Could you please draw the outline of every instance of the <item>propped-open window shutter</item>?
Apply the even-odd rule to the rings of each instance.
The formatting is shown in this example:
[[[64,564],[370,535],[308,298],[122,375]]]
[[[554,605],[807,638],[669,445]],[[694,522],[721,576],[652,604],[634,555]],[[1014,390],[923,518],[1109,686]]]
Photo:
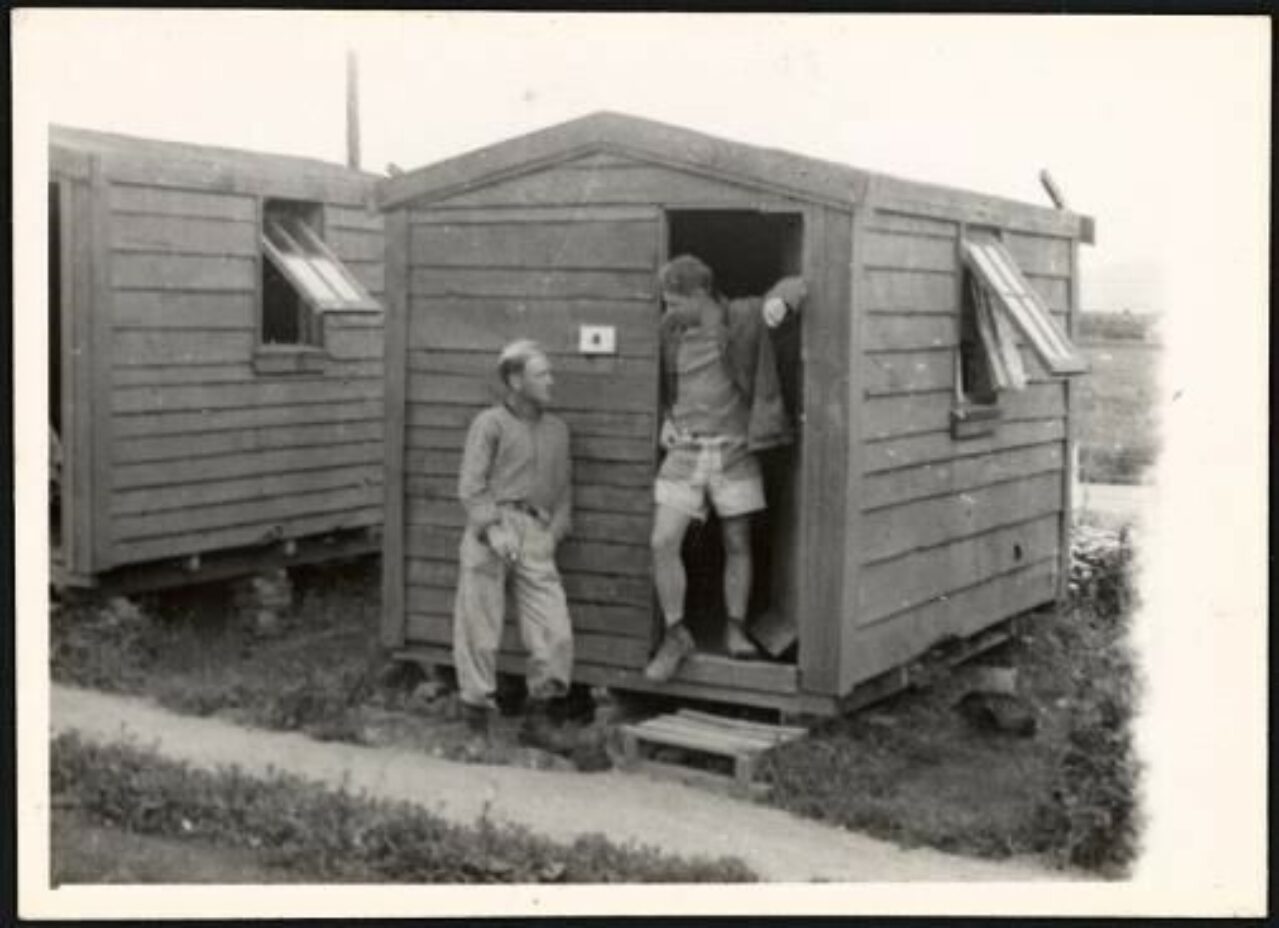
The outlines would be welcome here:
[[[305,223],[299,220],[290,220],[287,225],[277,218],[266,221],[262,242],[264,254],[316,312],[337,311],[375,311],[381,309],[350,273]]]
[[[379,305],[367,292],[354,276],[316,233],[300,220],[294,220],[292,226],[294,236],[306,250],[311,266],[338,295],[342,302],[341,309],[349,311],[361,310],[371,311],[380,309]]]
[[[1088,370],[1087,361],[1056,322],[1042,298],[1028,283],[1005,246],[995,238],[987,236],[973,236],[964,238],[962,245],[963,260],[981,280],[1001,314],[1005,316],[1025,338],[1050,373],[1058,375],[1080,374]]]

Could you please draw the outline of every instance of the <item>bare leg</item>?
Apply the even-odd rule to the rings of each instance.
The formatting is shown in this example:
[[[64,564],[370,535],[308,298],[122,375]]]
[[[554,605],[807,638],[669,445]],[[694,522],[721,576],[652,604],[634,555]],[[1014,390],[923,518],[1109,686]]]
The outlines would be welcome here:
[[[740,622],[746,617],[752,583],[751,518],[749,514],[721,520],[725,559],[724,590],[726,609],[730,619]]]
[[[681,554],[682,543],[692,518],[685,513],[673,508],[657,504],[651,543],[653,552],[655,581],[659,601],[667,627],[682,621],[687,581]]]

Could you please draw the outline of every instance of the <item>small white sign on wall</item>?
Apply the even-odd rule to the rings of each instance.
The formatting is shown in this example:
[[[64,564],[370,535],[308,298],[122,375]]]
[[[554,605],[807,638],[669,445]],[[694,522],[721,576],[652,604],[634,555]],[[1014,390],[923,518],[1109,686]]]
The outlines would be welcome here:
[[[579,344],[579,350],[582,354],[595,355],[612,355],[617,353],[615,326],[596,326],[584,325],[580,327]]]

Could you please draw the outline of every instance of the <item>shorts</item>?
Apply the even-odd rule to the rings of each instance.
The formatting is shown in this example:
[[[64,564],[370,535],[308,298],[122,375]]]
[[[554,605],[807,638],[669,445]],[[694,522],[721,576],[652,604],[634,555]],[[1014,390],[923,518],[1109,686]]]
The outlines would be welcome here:
[[[757,459],[740,444],[707,443],[698,445],[678,445],[669,451],[659,471],[655,486],[656,503],[678,510],[698,520],[704,520],[708,515],[707,499],[721,518],[730,518],[764,510],[766,506],[762,475]]]

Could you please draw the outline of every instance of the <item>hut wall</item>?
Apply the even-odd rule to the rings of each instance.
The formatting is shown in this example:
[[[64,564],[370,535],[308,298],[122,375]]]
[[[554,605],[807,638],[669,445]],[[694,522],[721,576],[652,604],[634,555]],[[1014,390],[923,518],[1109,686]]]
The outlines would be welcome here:
[[[597,154],[458,192],[438,202],[408,208],[405,276],[408,284],[404,478],[405,638],[409,645],[449,646],[458,548],[465,515],[457,498],[458,467],[467,427],[476,414],[499,397],[493,362],[499,349],[512,338],[532,336],[548,348],[555,370],[557,411],[571,427],[574,476],[574,528],[558,557],[576,628],[576,650],[580,666],[619,672],[639,670],[648,656],[655,631],[649,543],[656,441],[658,297],[654,274],[665,249],[662,208],[750,208],[788,202],[742,186],[608,154]],[[587,357],[577,352],[580,325],[615,326],[617,356]],[[509,622],[502,651],[509,662],[522,652],[517,629]]]
[[[1030,351],[1022,349],[1033,381],[1025,391],[1001,394],[1002,418],[992,435],[956,441],[950,434],[962,279],[958,250],[959,222],[920,214],[874,211],[859,228],[863,343],[860,358],[864,396],[860,425],[860,510],[855,522],[859,582],[849,596],[856,627],[844,637],[841,679],[844,689],[909,660],[945,636],[966,635],[1054,597],[1058,580],[1067,476],[1066,384],[1047,378]],[[1005,230],[1002,237],[1030,281],[1064,325],[1070,302],[1073,240],[1067,238]]]
[[[328,361],[322,373],[282,375],[256,373],[253,364],[258,322],[260,197],[243,193],[152,184],[135,179],[109,184],[107,221],[110,389],[107,449],[109,453],[108,567],[381,523],[382,435],[382,314],[328,314],[324,321]],[[353,196],[324,204],[325,239],[377,299],[383,291],[382,217],[367,211]]]

